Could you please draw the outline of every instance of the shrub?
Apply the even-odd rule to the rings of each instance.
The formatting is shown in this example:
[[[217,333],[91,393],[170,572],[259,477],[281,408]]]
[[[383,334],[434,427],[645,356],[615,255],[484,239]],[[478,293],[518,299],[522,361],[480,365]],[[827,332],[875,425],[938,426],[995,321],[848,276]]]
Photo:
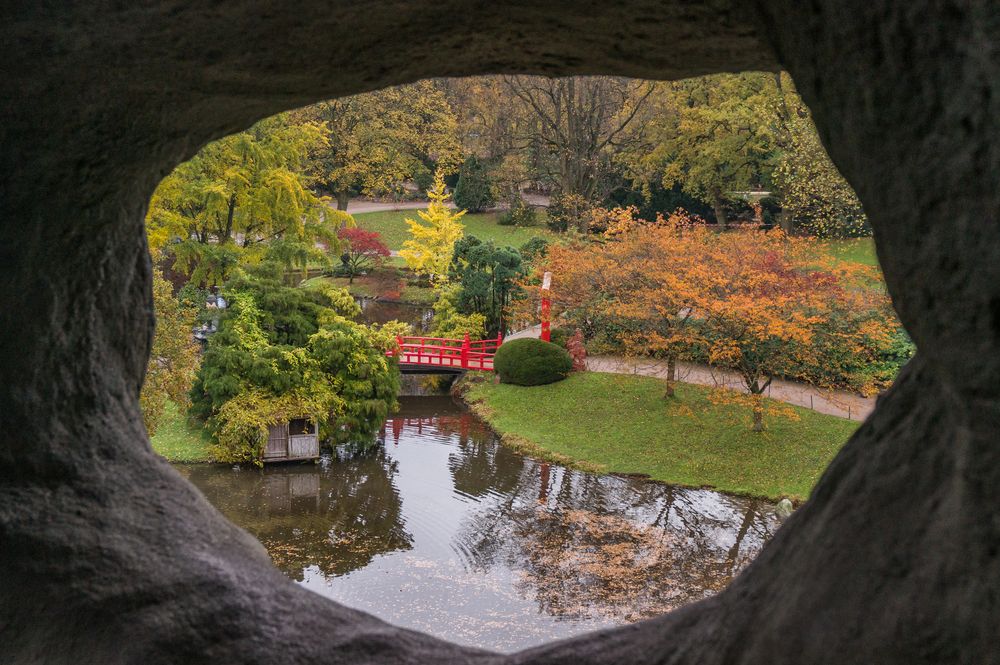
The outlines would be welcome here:
[[[498,224],[505,226],[534,226],[537,222],[537,218],[535,210],[529,206],[521,202],[512,206],[510,210],[502,214],[498,220]]]
[[[421,193],[425,193],[434,186],[434,172],[422,163],[420,163],[415,167],[412,177],[413,182],[419,189]]]
[[[566,350],[552,343],[532,338],[524,338],[511,341],[500,346],[494,358],[494,367],[502,383],[526,386],[543,385],[562,380],[569,374],[572,368],[572,361]]]
[[[524,261],[529,263],[534,261],[539,257],[543,257],[546,255],[549,242],[544,238],[539,236],[535,236],[521,246],[519,251]]]
[[[556,193],[550,199],[550,204],[547,211],[547,224],[550,229],[557,232],[564,232],[571,228],[585,230],[585,213],[589,212],[590,207],[584,197],[578,194]]]
[[[474,156],[468,158],[462,166],[454,193],[453,199],[457,207],[473,212],[477,212],[494,206],[493,185],[486,166]]]
[[[567,342],[571,334],[568,328],[562,327],[558,327],[550,329],[550,339],[553,344],[565,349],[567,346]]]

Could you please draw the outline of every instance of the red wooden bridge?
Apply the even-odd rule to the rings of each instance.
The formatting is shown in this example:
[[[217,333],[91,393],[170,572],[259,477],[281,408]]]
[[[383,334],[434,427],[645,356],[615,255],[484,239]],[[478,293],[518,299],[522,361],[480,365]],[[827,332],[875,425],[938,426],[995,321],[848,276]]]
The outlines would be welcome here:
[[[471,342],[467,333],[463,339],[423,337],[397,337],[398,348],[386,353],[391,357],[398,357],[402,373],[459,373],[470,370],[479,371],[493,371],[493,356],[503,340],[500,334],[494,339]]]

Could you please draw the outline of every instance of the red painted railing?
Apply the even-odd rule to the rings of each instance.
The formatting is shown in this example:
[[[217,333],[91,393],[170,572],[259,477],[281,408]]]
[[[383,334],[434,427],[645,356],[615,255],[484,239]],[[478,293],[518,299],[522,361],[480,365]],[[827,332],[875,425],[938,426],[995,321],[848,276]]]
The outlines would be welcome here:
[[[468,333],[463,339],[403,336],[397,336],[397,348],[386,353],[391,357],[398,357],[401,365],[416,366],[430,368],[446,368],[493,371],[493,356],[502,342],[502,336],[498,335],[495,339],[476,341],[470,341]]]

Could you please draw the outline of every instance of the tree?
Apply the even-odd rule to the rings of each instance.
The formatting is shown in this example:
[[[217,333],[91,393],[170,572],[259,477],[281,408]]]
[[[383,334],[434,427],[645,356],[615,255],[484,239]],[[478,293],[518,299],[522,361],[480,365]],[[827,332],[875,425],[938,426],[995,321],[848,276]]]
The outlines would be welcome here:
[[[508,90],[523,106],[533,121],[518,128],[521,134],[519,141],[523,149],[533,151],[536,156],[536,170],[560,193],[579,196],[589,202],[601,199],[610,191],[614,155],[636,141],[638,137],[636,120],[654,88],[653,83],[608,76],[549,78],[533,76],[509,76],[503,79]]]
[[[346,211],[350,194],[354,191],[373,197],[398,192],[405,181],[437,167],[450,174],[459,167],[462,153],[456,117],[445,95],[430,81],[421,81],[410,85],[394,87],[341,99],[325,101],[298,112],[304,117],[324,124],[326,128],[326,144],[316,153],[315,171],[318,182],[336,197],[338,209]]]
[[[781,194],[782,214],[787,232],[797,228],[819,238],[870,235],[870,228],[860,201],[851,187],[835,167],[822,144],[808,110],[796,92],[787,73],[779,73],[778,77],[785,113],[785,143],[774,173],[774,181]]]
[[[704,268],[699,265],[701,238],[691,218],[679,213],[651,224],[635,218],[635,208],[608,210],[605,221],[608,236],[618,240],[600,245],[555,245],[550,247],[546,262],[535,270],[553,272],[553,283],[551,297],[556,316],[589,331],[591,336],[603,336],[628,355],[652,355],[667,361],[667,396],[673,396],[677,360],[690,356],[690,351],[700,340],[697,328],[692,324],[695,308],[701,301]]]
[[[455,243],[453,256],[449,270],[449,279],[460,285],[457,301],[458,310],[467,314],[478,313],[484,316],[488,335],[506,334],[508,327],[506,310],[518,288],[518,282],[526,273],[519,251],[510,247],[498,247],[491,241],[484,242],[473,236],[465,236]]]
[[[754,431],[763,431],[765,410],[778,408],[765,406],[763,396],[775,377],[793,374],[799,367],[819,365],[833,348],[836,355],[870,356],[879,340],[889,337],[897,324],[888,314],[888,301],[882,307],[871,291],[865,292],[846,267],[841,275],[816,267],[818,254],[813,241],[791,238],[776,230],[771,232],[751,231],[716,235],[704,242],[705,260],[710,269],[705,272],[705,292],[696,310],[709,362],[734,369],[739,373],[749,394]],[[726,400],[732,400],[731,390],[719,394]]]
[[[347,244],[341,259],[343,268],[349,277],[349,283],[353,283],[353,278],[357,275],[372,268],[380,266],[391,254],[390,249],[381,241],[381,233],[355,228],[342,228],[339,233],[339,238]]]
[[[459,220],[465,214],[464,210],[456,212],[451,211],[446,202],[449,197],[444,183],[443,172],[439,170],[435,175],[434,187],[427,192],[431,201],[426,211],[418,211],[418,215],[426,224],[407,218],[406,221],[410,228],[411,238],[405,241],[399,255],[404,258],[408,266],[420,275],[426,275],[433,283],[446,279],[454,248],[455,242],[464,234],[464,226]]]
[[[711,204],[718,223],[724,227],[728,222],[725,202],[734,198],[736,192],[747,190],[768,182],[773,168],[777,147],[775,135],[776,126],[780,124],[777,90],[773,76],[763,73],[714,75],[660,84],[652,103],[656,111],[647,125],[645,143],[622,158],[635,179],[649,183],[659,178],[663,186],[669,189],[678,182],[684,192]]]
[[[434,311],[432,336],[440,338],[462,339],[467,333],[472,341],[481,340],[486,337],[486,317],[480,312],[464,313],[460,312],[457,305],[459,296],[460,286],[456,284],[444,284],[437,288],[438,297],[433,306]]]
[[[210,143],[166,177],[154,193],[146,220],[150,246],[167,250],[176,256],[175,265],[198,283],[223,283],[235,266],[280,257],[291,264],[304,266],[310,261],[326,261],[324,253],[315,246],[318,241],[335,247],[339,226],[353,223],[349,217],[329,209],[325,200],[311,192],[311,180],[306,174],[310,155],[324,144],[323,128],[315,123],[295,123],[285,114],[263,120],[247,130]],[[280,251],[267,256],[272,247]]]
[[[487,167],[476,156],[471,156],[464,163],[459,173],[459,177],[454,194],[454,201],[457,206],[472,212],[477,212],[496,205],[494,188]]]
[[[199,351],[192,334],[196,317],[196,309],[182,305],[174,296],[171,285],[163,276],[159,268],[153,268],[153,300],[156,324],[152,347],[140,396],[143,420],[149,435],[155,434],[168,400],[173,401],[183,412],[189,404],[188,393],[194,381],[199,362]]]
[[[335,441],[369,441],[395,403],[399,383],[398,370],[385,353],[394,346],[399,326],[367,327],[345,318],[360,311],[348,293],[331,287],[295,288],[281,285],[277,266],[263,272],[242,274],[224,291],[230,304],[216,334],[211,337],[192,391],[192,413],[206,420],[215,439],[214,456],[223,461],[259,461],[269,425],[304,416],[318,423],[322,435]]]
[[[609,231],[613,239],[602,245],[583,243],[550,246],[544,265],[535,266],[534,282],[544,270],[553,272],[553,317],[580,327],[590,339],[618,351],[665,358],[672,380],[677,360],[698,361],[737,371],[747,392],[716,391],[717,401],[743,403],[749,407],[756,432],[764,430],[766,413],[794,416],[791,410],[763,399],[775,376],[799,377],[822,389],[846,385],[868,393],[885,384],[886,379],[865,370],[898,345],[900,327],[875,270],[861,265],[825,265],[816,240],[790,237],[780,231],[743,230],[719,233],[706,226],[677,218],[644,223],[623,213]],[[521,317],[531,319],[539,295],[537,284],[525,286],[533,294],[520,308]]]

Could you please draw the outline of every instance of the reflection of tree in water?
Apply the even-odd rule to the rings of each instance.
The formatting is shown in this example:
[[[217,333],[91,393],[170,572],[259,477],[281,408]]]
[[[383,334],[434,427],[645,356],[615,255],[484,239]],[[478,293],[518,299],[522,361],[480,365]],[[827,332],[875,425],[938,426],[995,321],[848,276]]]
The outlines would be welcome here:
[[[302,580],[304,567],[315,566],[325,575],[341,575],[368,565],[376,555],[410,548],[413,540],[402,524],[400,496],[391,481],[398,464],[387,457],[382,446],[363,452],[339,451],[333,462],[325,467],[307,466],[270,466],[262,471],[251,470],[235,471],[208,466],[191,468],[190,479],[230,520],[252,533],[267,549],[277,567],[293,578]]]
[[[759,502],[698,490],[676,488],[653,483],[579,473],[532,460],[522,460],[516,488],[480,509],[457,535],[475,567],[489,567],[501,559],[517,573],[520,592],[533,597],[546,614],[571,618],[600,618],[626,622],[651,617],[718,592],[757,554],[777,524]],[[485,465],[492,455],[481,452],[473,457]]]
[[[492,493],[506,495],[514,492],[520,483],[525,459],[510,448],[498,444],[495,436],[487,430],[481,430],[458,438],[456,450],[449,457],[448,465],[452,475],[455,489],[470,496],[479,497]]]

